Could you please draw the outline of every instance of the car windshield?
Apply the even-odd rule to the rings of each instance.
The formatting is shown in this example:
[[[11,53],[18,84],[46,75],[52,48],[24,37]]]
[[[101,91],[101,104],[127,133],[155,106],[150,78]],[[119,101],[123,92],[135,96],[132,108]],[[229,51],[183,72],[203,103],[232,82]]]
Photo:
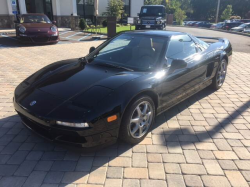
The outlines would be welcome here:
[[[122,34],[108,42],[108,44],[96,50],[87,57],[88,61],[95,64],[104,65],[111,65],[119,67],[128,68],[132,70],[141,71],[149,71],[155,68],[158,60],[163,49],[165,45],[166,47],[167,38],[160,37],[154,36],[143,35],[133,34]]]
[[[162,12],[162,7],[155,7],[151,6],[153,7],[142,7],[141,12],[140,14],[144,16],[162,16],[163,10]]]
[[[51,22],[47,16],[43,15],[25,15],[20,18],[20,23],[51,23]]]

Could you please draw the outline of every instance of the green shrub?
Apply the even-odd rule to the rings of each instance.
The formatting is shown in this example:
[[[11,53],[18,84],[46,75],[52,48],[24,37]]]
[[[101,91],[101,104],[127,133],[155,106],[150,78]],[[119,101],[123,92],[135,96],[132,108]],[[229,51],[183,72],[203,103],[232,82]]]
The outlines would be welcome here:
[[[116,24],[116,27],[121,27],[121,25],[120,24]]]
[[[85,19],[81,18],[83,19],[80,19],[79,26],[81,29],[81,30],[85,30],[87,27],[87,25]]]
[[[102,25],[103,27],[107,27],[107,20],[104,20],[102,23]]]

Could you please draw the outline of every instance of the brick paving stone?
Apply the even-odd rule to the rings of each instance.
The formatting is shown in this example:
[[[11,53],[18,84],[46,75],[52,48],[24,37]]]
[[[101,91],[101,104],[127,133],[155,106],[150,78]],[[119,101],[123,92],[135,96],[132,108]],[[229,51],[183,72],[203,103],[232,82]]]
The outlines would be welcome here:
[[[3,187],[21,187],[24,183],[26,179],[26,177],[3,177],[0,181],[0,186]]]
[[[168,150],[166,146],[164,145],[147,145],[146,149],[147,147],[147,153],[168,153]]]
[[[214,143],[210,143],[200,142],[199,143],[195,143],[196,148],[199,150],[217,150],[217,148]]]
[[[171,174],[167,174],[167,179],[168,187],[178,187],[176,186],[181,187],[185,187],[185,185],[184,180],[182,175]]]
[[[250,161],[246,160],[236,160],[234,161],[237,166],[240,170],[250,170]]]
[[[121,167],[109,167],[107,171],[107,178],[113,178],[122,179],[123,177],[123,168]]]
[[[179,141],[182,142],[198,142],[199,141],[197,137],[198,136],[192,135],[178,135]]]
[[[203,163],[206,169],[208,174],[211,175],[224,175],[224,173],[220,166],[216,160],[203,160]]]
[[[181,165],[181,169],[183,174],[194,175],[202,175],[206,174],[206,171],[203,165],[195,164],[181,164],[180,167]]]
[[[90,171],[92,167],[93,161],[94,160],[93,157],[81,157],[78,161],[76,167],[76,171]]]
[[[11,157],[7,163],[10,164],[21,164],[24,160],[26,156],[27,156],[29,152],[27,151],[16,151],[12,157]]]
[[[244,139],[244,137],[239,133],[222,133],[223,136],[227,139]]]
[[[184,155],[186,159],[187,163],[202,163],[201,159],[200,158],[197,151],[195,150],[184,150]]]
[[[80,157],[80,153],[73,152],[67,151],[67,153],[65,155],[64,160],[77,161],[78,161],[79,157]]]
[[[226,159],[227,160],[232,159],[233,160],[238,159],[237,155],[232,151],[213,151],[214,154],[217,159]]]
[[[165,172],[168,174],[181,174],[181,170],[179,164],[170,163],[166,163],[165,165],[164,163]]]
[[[250,182],[250,171],[241,171],[241,172],[244,177],[246,181]]]
[[[123,187],[140,187],[140,181],[137,179],[124,179],[123,182]]]
[[[231,147],[225,139],[214,139],[214,142],[218,149],[218,150],[225,151],[230,151],[233,149]]]
[[[248,184],[242,175],[239,171],[225,171],[225,174],[232,186],[247,187],[248,187]]]
[[[152,135],[152,139],[154,145],[155,144],[165,145],[166,143],[164,135]]]
[[[147,161],[150,163],[162,163],[162,155],[160,154],[147,154]]]
[[[178,153],[176,154],[180,153],[181,154],[182,153],[182,149],[179,142],[167,142],[167,146],[169,154],[170,153]]]
[[[106,175],[107,169],[107,167],[93,167],[90,174],[89,173],[88,183],[97,184],[104,184],[105,182]]]
[[[141,179],[141,187],[167,187],[166,181],[160,180],[147,180],[143,179],[142,181]]]
[[[122,179],[106,179],[105,184],[104,186],[107,187],[121,187],[122,185]]]
[[[243,140],[236,140],[228,139],[227,142],[228,142],[230,146],[235,147],[240,147],[244,145],[240,142]]]
[[[184,179],[186,186],[191,187],[203,187],[203,184],[201,180],[200,176],[192,175],[184,175]]]
[[[33,170],[35,166],[37,163],[37,161],[24,161],[20,166],[15,173],[16,176],[29,176]]]
[[[127,157],[118,157],[114,158],[110,158],[112,159],[109,161],[109,166],[118,167],[130,167],[131,165],[131,158]]]
[[[162,155],[163,159],[163,162],[178,163],[186,163],[184,156],[180,154],[164,154]]]
[[[11,156],[9,155],[0,155],[0,164],[4,164],[9,160]]]
[[[25,182],[23,186],[24,187],[40,187],[47,173],[42,171],[33,171],[29,176]]]
[[[220,165],[223,170],[237,170],[237,166],[235,164],[232,160],[220,160],[218,161]]]
[[[147,167],[147,158],[145,153],[133,153],[132,160],[132,167],[137,167],[141,168],[143,167]]]
[[[64,173],[65,172],[48,172],[44,180],[44,183],[53,183],[51,184],[56,183],[60,183],[63,177]]]
[[[93,166],[98,167],[104,167],[108,166],[109,158],[110,157],[95,157],[93,161]],[[89,164],[90,169],[91,168],[91,164]],[[79,169],[81,169],[80,167]]]
[[[60,185],[56,184],[42,184],[41,187],[58,187]]]
[[[87,183],[88,177],[89,177],[89,173],[87,172],[66,172],[63,177],[61,183],[72,184],[70,183],[78,184]]]
[[[55,161],[52,166],[51,169],[53,171],[74,171],[74,170],[76,166],[77,162],[71,161]]]
[[[26,158],[26,160],[40,160],[41,156],[42,158],[43,152],[41,151],[31,151]]]
[[[124,171],[124,178],[133,179],[147,179],[148,177],[148,169],[146,168],[125,168]]]
[[[248,130],[239,130],[240,133],[245,139],[250,140],[250,131]]]
[[[8,144],[9,145],[5,147],[1,152],[1,154],[13,154],[18,150],[21,145],[21,143],[18,143],[12,142]]]
[[[250,152],[244,147],[234,147],[233,149],[234,151],[240,159],[245,160],[250,160]]]
[[[137,145],[133,147],[133,152],[136,153],[146,153],[146,146],[144,145]]]
[[[17,170],[18,166],[16,165],[0,165],[0,176],[9,176],[13,175],[16,170]]]
[[[250,148],[250,140],[241,140],[241,142],[242,142],[244,146],[249,146]]]
[[[64,156],[65,156],[65,152],[45,152],[42,157],[42,160],[63,160]]]
[[[210,176],[206,175],[208,176],[201,176],[203,182],[205,186],[218,187],[229,187],[231,186],[227,178],[223,176]]]
[[[158,179],[165,180],[165,176],[164,167],[162,163],[149,163],[148,166],[149,174],[149,178],[152,179]]]
[[[211,151],[199,150],[198,153],[201,159],[215,159],[213,152]]]
[[[53,161],[39,161],[36,166],[35,169],[35,170],[42,171],[49,171],[53,163]]]

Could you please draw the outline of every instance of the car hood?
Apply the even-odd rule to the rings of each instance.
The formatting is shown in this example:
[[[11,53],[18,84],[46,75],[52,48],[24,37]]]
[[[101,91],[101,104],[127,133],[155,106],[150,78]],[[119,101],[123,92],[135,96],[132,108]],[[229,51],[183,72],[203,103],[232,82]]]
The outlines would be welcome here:
[[[51,23],[22,23],[21,25],[25,27],[26,29],[41,28],[46,28],[50,29],[53,24]]]
[[[241,27],[233,27],[232,30],[243,30],[245,28]]]
[[[94,64],[89,64],[85,65],[85,66],[76,59],[71,59],[58,62],[50,65],[42,69],[35,73],[18,86],[16,90],[16,96],[22,95],[24,92],[28,92],[29,89],[37,89],[41,91],[57,97],[63,100],[67,100],[72,98],[82,93],[90,88],[94,86],[99,86],[114,90],[127,82],[132,80],[142,75],[142,73],[138,72],[128,71],[121,69]]]

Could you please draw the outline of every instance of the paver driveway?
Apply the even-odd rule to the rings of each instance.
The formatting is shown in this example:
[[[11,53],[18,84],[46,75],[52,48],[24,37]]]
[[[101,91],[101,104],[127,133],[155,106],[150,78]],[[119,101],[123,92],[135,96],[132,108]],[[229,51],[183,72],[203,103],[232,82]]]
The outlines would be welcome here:
[[[0,187],[31,186],[51,186],[112,186],[117,187],[121,186],[134,187],[140,186],[144,187],[185,186],[249,186],[250,182],[250,67],[249,62],[250,54],[238,52],[234,53],[233,60],[229,67],[226,82],[221,90],[214,92],[207,89],[195,95],[186,101],[157,117],[154,129],[140,145],[132,146],[119,143],[95,153],[80,153],[71,151],[45,141],[24,128],[12,105],[12,98],[15,87],[30,74],[50,63],[60,60],[84,56],[91,45],[97,45],[101,42],[87,42],[80,43],[31,47],[0,49],[0,176]]]

